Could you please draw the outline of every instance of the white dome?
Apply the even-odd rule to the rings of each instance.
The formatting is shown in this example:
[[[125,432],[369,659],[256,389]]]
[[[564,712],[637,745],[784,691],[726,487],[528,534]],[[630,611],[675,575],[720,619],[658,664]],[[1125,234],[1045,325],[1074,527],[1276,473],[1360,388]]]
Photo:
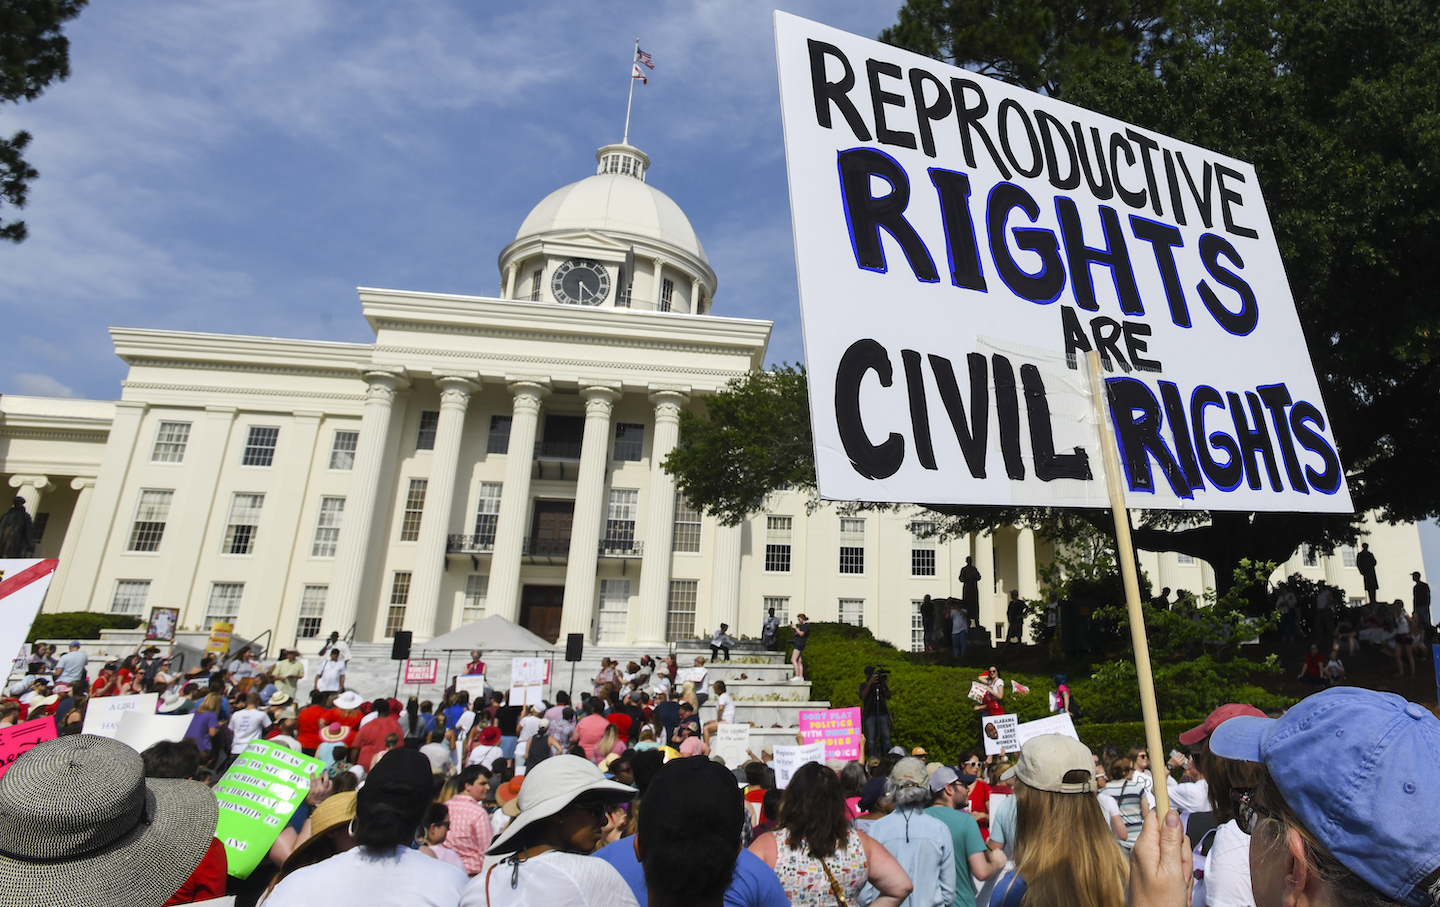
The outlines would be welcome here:
[[[666,195],[632,176],[615,173],[595,174],[563,187],[546,196],[526,217],[516,235],[516,241],[558,231],[590,230],[636,235],[667,245],[689,254],[708,264],[704,251],[688,219],[678,205]]]

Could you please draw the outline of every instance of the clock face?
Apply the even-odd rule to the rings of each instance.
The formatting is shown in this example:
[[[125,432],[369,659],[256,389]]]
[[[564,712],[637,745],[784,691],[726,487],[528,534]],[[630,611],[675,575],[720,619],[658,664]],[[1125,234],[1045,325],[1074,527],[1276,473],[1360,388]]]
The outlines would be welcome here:
[[[564,304],[598,306],[608,297],[611,279],[604,265],[592,260],[571,259],[564,262],[554,271],[551,281],[551,289],[556,300]]]

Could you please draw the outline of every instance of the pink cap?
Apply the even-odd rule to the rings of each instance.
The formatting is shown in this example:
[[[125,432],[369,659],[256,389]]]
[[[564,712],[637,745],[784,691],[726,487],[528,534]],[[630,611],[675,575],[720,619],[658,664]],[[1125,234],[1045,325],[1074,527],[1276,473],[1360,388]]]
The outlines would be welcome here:
[[[1206,738],[1222,723],[1231,718],[1242,716],[1267,717],[1264,712],[1250,705],[1230,703],[1220,706],[1211,713],[1201,725],[1179,735],[1179,742],[1186,746],[1191,746]]]

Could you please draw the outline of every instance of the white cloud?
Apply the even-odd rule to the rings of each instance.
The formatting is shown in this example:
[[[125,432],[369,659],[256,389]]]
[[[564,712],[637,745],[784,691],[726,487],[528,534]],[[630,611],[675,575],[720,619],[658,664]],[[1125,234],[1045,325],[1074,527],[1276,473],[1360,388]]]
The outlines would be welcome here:
[[[61,397],[76,397],[74,390],[51,377],[43,374],[20,373],[15,375],[12,380],[15,388],[13,392],[23,395]]]

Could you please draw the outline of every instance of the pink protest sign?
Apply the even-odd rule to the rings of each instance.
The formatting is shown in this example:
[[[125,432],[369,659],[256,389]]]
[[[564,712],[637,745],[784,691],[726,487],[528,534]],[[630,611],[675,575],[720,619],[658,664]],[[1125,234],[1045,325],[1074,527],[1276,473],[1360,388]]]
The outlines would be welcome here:
[[[437,681],[440,660],[432,658],[407,659],[404,670],[404,684],[433,684]]]
[[[838,709],[805,711],[799,712],[799,725],[802,737],[807,744],[819,740],[824,740],[826,759],[837,759],[857,762],[861,757],[861,743],[862,727],[859,707]]]
[[[0,777],[24,753],[39,743],[56,738],[58,733],[53,716],[29,721],[0,730]]]

